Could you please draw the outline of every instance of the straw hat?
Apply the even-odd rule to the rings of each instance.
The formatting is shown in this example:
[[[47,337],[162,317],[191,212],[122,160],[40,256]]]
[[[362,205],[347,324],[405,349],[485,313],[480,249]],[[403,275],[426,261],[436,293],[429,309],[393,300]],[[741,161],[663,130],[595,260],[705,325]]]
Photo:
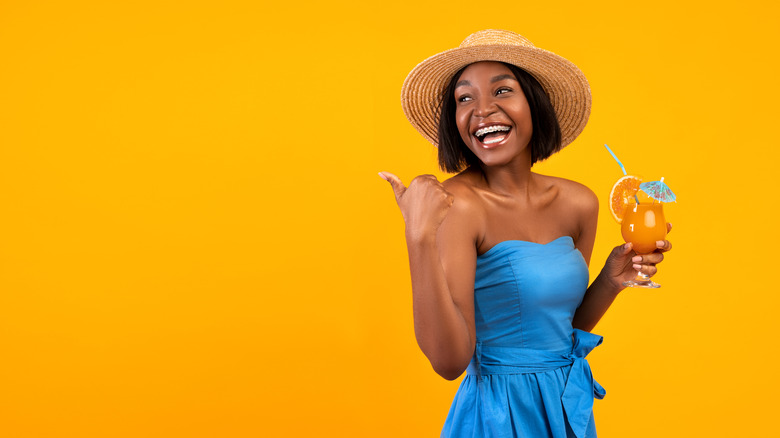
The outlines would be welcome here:
[[[409,74],[403,84],[401,96],[403,110],[410,123],[429,141],[438,147],[438,107],[444,90],[454,74],[462,68],[472,63],[482,61],[499,61],[515,65],[530,73],[541,85],[549,97],[556,114],[561,130],[563,147],[572,142],[583,130],[590,114],[591,102],[590,87],[583,73],[571,62],[553,53],[536,47],[524,37],[513,32],[501,30],[483,30],[470,35],[458,47],[435,55],[418,64]]]

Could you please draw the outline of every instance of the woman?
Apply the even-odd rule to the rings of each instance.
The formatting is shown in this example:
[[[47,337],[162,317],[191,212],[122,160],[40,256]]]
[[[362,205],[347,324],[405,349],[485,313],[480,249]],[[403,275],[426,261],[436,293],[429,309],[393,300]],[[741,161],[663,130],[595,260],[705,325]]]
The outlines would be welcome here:
[[[604,390],[594,381],[584,356],[602,340],[590,332],[628,281],[640,270],[651,277],[671,245],[668,241],[659,242],[656,253],[638,257],[627,243],[613,249],[598,277],[588,286],[588,265],[595,240],[598,206],[596,195],[580,183],[530,172],[532,165],[570,143],[583,130],[590,112],[590,91],[585,77],[576,66],[554,54],[537,48],[524,38],[512,32],[489,30],[470,35],[458,48],[435,55],[417,66],[408,76],[402,90],[403,110],[414,127],[439,148],[439,164],[444,170],[460,173],[441,184],[431,175],[418,176],[406,187],[393,173],[380,173],[392,186],[405,222],[413,291],[415,332],[418,343],[437,373],[451,381],[467,370],[445,423],[441,436],[498,437],[592,437],[596,435],[592,414],[593,397],[603,398]]]

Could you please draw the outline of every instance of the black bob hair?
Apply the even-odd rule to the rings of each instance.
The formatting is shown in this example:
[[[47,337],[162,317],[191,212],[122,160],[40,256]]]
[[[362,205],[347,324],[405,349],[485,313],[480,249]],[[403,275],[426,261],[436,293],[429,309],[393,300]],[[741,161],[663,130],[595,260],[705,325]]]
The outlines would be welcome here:
[[[560,127],[553,107],[547,95],[542,87],[534,77],[520,68],[511,64],[501,63],[509,68],[518,81],[529,105],[532,121],[532,136],[530,142],[532,164],[547,158],[560,149],[562,138]],[[438,159],[440,168],[444,171],[451,173],[455,173],[471,166],[478,166],[482,163],[465,144],[460,135],[455,119],[456,104],[454,96],[455,86],[463,72],[469,66],[465,66],[453,76],[443,93],[438,112],[440,116],[438,132]]]

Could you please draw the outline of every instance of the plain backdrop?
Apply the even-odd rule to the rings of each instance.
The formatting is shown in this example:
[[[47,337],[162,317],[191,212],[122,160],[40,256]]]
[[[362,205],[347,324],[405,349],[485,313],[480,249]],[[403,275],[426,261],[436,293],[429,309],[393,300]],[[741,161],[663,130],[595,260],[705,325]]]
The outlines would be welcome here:
[[[400,87],[407,73],[424,58],[458,45],[469,33],[486,28],[510,29],[579,65],[590,81],[594,102],[589,124],[575,142],[534,170],[587,184],[602,199],[598,234],[590,271],[594,279],[611,248],[623,242],[605,204],[610,188],[622,172],[602,146],[608,143],[632,173],[669,183],[679,200],[666,208],[674,247],[657,276],[661,290],[625,290],[594,331],[606,339],[589,357],[595,377],[608,392],[594,407],[600,437],[764,436],[774,429],[778,391],[776,339],[777,190],[778,6],[773,1],[537,2],[396,1],[373,5],[364,2],[146,1],[72,1],[0,2],[0,437],[144,437],[437,436],[459,383],[437,377],[414,342],[410,287],[402,220],[388,185],[376,172],[396,172],[407,184],[416,174],[436,173],[435,150],[406,122],[400,107]]]

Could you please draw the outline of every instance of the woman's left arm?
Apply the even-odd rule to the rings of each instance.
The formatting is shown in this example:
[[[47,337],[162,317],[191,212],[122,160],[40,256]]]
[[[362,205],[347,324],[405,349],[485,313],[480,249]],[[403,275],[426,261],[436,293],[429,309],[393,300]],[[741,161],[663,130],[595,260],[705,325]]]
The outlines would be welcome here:
[[[664,257],[663,253],[671,249],[671,243],[667,240],[657,242],[657,251],[648,255],[639,256],[633,251],[630,242],[614,248],[608,257],[604,266],[600,273],[588,288],[580,306],[576,311],[572,323],[573,327],[586,331],[592,330],[605,313],[620,292],[625,288],[621,283],[635,278],[639,270],[649,276],[654,275],[657,271],[656,264],[660,263]],[[578,209],[581,213],[580,220],[580,234],[576,244],[588,264],[595,240],[598,211],[598,201],[595,195],[588,189],[589,195],[580,197]],[[671,224],[667,224],[667,230],[671,232]]]

